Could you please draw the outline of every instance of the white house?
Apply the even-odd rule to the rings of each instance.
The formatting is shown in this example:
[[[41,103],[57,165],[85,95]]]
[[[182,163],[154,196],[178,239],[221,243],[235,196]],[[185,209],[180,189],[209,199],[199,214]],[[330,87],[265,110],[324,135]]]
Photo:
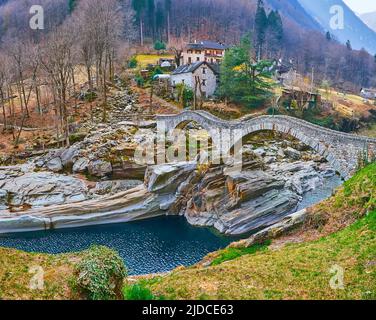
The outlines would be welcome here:
[[[212,97],[217,87],[218,81],[219,69],[217,65],[213,65],[203,61],[191,64],[183,65],[177,68],[171,75],[171,85],[174,87],[179,84],[183,83],[194,91],[196,86],[196,77],[198,77],[204,97]],[[196,93],[198,97],[200,95],[199,88]]]
[[[362,88],[360,92],[360,95],[365,99],[376,99],[376,89]]]
[[[184,50],[182,54],[181,63],[182,65],[195,63],[204,61],[213,64],[220,64],[222,61],[226,51],[229,47],[221,43],[210,41],[196,41],[193,43],[189,43]]]

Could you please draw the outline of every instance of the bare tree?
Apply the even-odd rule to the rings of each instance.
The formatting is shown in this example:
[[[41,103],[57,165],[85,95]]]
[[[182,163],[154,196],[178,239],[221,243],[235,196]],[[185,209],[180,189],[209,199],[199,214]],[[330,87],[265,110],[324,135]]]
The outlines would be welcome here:
[[[74,41],[74,36],[65,24],[58,29],[50,33],[49,35],[42,44],[39,56],[40,63],[50,81],[58,107],[58,112],[60,119],[60,126],[65,138],[66,144],[69,145],[69,129],[67,101],[68,99],[68,90],[70,82],[72,78],[72,72],[74,72],[74,66],[72,49]],[[57,127],[57,132],[59,131]]]

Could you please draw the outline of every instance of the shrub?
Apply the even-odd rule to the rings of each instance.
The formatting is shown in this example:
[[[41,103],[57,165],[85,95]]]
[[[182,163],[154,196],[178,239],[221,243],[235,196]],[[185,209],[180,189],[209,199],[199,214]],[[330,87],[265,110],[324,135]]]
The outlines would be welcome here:
[[[128,67],[132,69],[136,68],[138,64],[137,58],[135,57],[136,56],[132,57],[128,63]]]
[[[158,51],[162,50],[166,50],[166,44],[164,42],[160,41],[156,41],[154,45],[154,49]]]
[[[137,283],[133,285],[125,286],[123,289],[123,295],[125,300],[153,300],[156,298],[155,297],[150,290],[143,285],[139,283]]]
[[[121,298],[121,291],[123,280],[127,273],[126,268],[120,256],[115,252],[107,247],[99,246],[94,246],[83,253],[83,257],[80,262],[76,264],[76,284],[80,292],[82,292],[89,300],[108,300],[117,298]]]
[[[71,144],[72,144],[83,141],[86,138],[87,134],[88,133],[72,133],[74,134],[69,135],[69,139]]]
[[[143,87],[145,83],[145,82],[144,78],[140,75],[137,75],[135,78],[135,80],[137,84],[138,87]]]
[[[84,96],[84,100],[87,102],[93,102],[97,97],[97,96],[96,92],[92,91],[89,91],[85,93]]]
[[[194,94],[191,88],[187,87],[185,84],[181,83],[176,85],[177,95],[178,93],[178,99],[182,104],[185,108],[186,107],[192,102],[194,98]]]
[[[153,71],[152,75],[152,79],[157,75],[163,74],[164,73],[161,67],[157,66],[156,66]]]

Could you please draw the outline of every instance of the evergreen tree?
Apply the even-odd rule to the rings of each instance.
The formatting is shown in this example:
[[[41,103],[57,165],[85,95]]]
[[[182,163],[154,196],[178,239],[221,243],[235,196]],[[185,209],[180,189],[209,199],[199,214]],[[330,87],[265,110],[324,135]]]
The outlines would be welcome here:
[[[158,33],[158,37],[162,40],[162,33],[165,21],[165,14],[163,5],[160,3],[158,3],[156,13],[156,28]]]
[[[144,11],[146,7],[146,0],[132,0],[132,6],[136,13],[136,19],[140,25],[140,42],[142,46],[144,44],[143,31],[143,17]]]
[[[350,40],[347,40],[346,45],[347,49],[351,51],[352,50],[352,46]]]
[[[170,20],[172,4],[172,0],[164,0],[164,6],[167,16],[167,42],[171,41],[170,40]]]
[[[155,15],[156,15],[155,5],[155,1],[153,0],[147,0],[147,17],[149,26],[151,29],[152,33],[152,37],[155,41],[156,21]]]
[[[258,48],[257,48],[261,56],[263,46],[265,42],[266,31],[268,26],[268,18],[265,11],[263,0],[258,0],[257,11],[256,10],[255,22],[256,42]]]
[[[268,24],[267,35],[268,45],[270,52],[274,54],[276,52],[281,48],[284,34],[283,25],[281,17],[278,11],[273,11],[273,10],[269,13],[268,18]]]
[[[69,0],[68,3],[68,8],[70,15],[73,12],[77,4],[77,0]]]
[[[239,46],[236,46],[228,50],[221,65],[221,73],[219,91],[220,96],[234,102],[244,105],[249,108],[257,107],[264,104],[272,96],[271,91],[272,84],[271,86],[269,79],[271,75],[268,70],[271,65],[269,61],[262,60],[258,62],[253,62],[250,54],[252,47],[250,37],[246,35],[242,40]]]

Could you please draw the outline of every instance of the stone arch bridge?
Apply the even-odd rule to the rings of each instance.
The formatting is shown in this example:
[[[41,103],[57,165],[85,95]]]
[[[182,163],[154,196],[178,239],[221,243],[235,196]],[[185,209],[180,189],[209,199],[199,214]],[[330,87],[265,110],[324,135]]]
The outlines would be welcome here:
[[[339,174],[345,179],[349,179],[355,171],[358,165],[359,157],[366,154],[369,159],[373,159],[376,153],[376,139],[352,134],[343,133],[312,124],[303,120],[287,116],[262,116],[246,120],[227,121],[218,118],[210,113],[203,111],[186,111],[175,115],[158,115],[157,120],[158,128],[163,128],[168,132],[190,122],[196,122],[211,135],[218,133],[218,129],[226,129],[233,133],[236,130],[240,131],[242,137],[261,131],[270,130],[288,134],[302,142],[310,147],[326,159]]]

